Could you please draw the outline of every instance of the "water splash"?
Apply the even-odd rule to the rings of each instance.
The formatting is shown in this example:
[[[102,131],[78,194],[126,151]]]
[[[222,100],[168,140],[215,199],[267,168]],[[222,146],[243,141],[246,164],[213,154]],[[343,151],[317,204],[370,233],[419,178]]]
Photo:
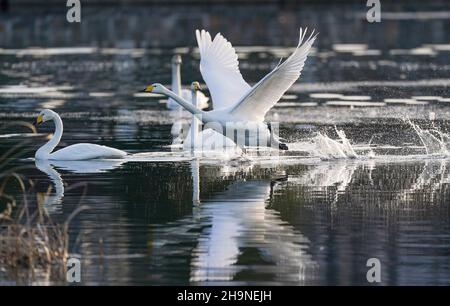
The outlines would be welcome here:
[[[446,156],[450,155],[450,136],[436,128],[431,129],[427,130],[428,129],[423,129],[408,119],[407,122],[409,123],[416,133],[424,146],[427,155],[437,155],[441,156],[442,155]]]
[[[339,138],[336,140],[332,139],[325,134],[318,132],[318,135],[312,139],[313,147],[313,154],[319,157],[323,160],[338,159],[353,158],[357,158],[358,156],[351,144],[344,131],[336,128],[336,132]]]

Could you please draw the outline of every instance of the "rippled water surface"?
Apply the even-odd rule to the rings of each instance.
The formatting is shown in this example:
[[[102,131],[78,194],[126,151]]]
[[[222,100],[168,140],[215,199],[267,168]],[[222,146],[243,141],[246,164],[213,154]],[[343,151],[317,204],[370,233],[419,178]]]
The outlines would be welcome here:
[[[51,185],[51,196],[46,200],[47,209],[56,220],[65,220],[80,203],[91,207],[74,218],[70,228],[71,254],[82,259],[82,284],[183,284],[366,285],[367,259],[378,258],[382,265],[382,285],[450,284],[450,158],[450,107],[450,16],[450,7],[421,6],[407,14],[408,8],[392,7],[381,24],[369,24],[364,20],[365,7],[306,6],[302,8],[259,7],[227,8],[190,7],[178,10],[162,6],[158,12],[151,7],[95,10],[87,7],[81,25],[67,25],[58,9],[50,9],[31,15],[26,9],[14,8],[0,19],[0,150],[2,154],[20,142],[26,152],[10,161],[44,193]],[[183,56],[182,77],[184,85],[201,79],[193,30],[199,27],[222,33],[237,47],[242,74],[249,83],[255,83],[291,52],[297,41],[297,28],[301,25],[316,29],[321,33],[299,80],[267,116],[267,120],[280,122],[280,135],[286,139],[291,150],[278,156],[248,152],[246,157],[207,155],[196,157],[170,147],[172,123],[180,120],[179,112],[166,110],[165,98],[138,93],[147,84],[157,82],[170,85],[170,59],[175,52]],[[40,126],[35,135],[17,121],[31,122],[41,108],[51,108],[61,114],[65,130],[60,147],[84,141],[112,146],[131,153],[125,160],[45,163],[33,161],[34,152],[54,129],[51,123]],[[21,283],[2,269],[0,273],[0,284]],[[54,282],[44,276],[35,282]],[[11,187],[14,194],[21,197],[18,187]],[[256,10],[258,14],[248,20],[248,13]],[[189,120],[189,115],[183,113],[181,121]]]

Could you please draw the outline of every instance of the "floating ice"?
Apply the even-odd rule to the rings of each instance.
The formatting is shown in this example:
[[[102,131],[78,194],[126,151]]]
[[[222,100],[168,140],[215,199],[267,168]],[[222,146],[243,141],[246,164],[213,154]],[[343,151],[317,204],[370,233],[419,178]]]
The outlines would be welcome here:
[[[311,98],[320,99],[339,99],[343,96],[342,94],[330,93],[313,93],[309,95]]]
[[[384,99],[384,102],[391,104],[414,104],[419,101],[414,99],[398,98],[388,98]]]
[[[334,44],[332,49],[338,52],[348,52],[363,51],[367,49],[369,47],[365,44]]]
[[[294,100],[298,98],[298,96],[294,94],[286,94],[282,96],[282,99],[287,100]]]
[[[378,102],[358,101],[327,101],[325,104],[329,106],[337,106],[364,107],[377,107],[384,106],[387,104],[383,102]]]
[[[415,100],[432,101],[437,101],[443,98],[439,96],[412,96],[414,97],[410,97]]]
[[[354,56],[378,56],[382,54],[381,50],[371,49],[367,49],[369,50],[357,50],[352,52]]]
[[[275,105],[276,108],[285,107],[313,107],[318,105],[318,103],[316,102],[280,102]]]
[[[90,91],[89,96],[94,97],[113,97],[115,94],[112,92],[91,92]]]
[[[343,100],[358,101],[366,101],[371,99],[371,96],[353,95],[343,95],[339,98]]]

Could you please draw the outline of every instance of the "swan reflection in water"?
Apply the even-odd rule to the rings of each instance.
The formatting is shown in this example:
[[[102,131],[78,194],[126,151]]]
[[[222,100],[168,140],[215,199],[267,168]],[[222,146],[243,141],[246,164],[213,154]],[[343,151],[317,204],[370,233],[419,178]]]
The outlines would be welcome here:
[[[247,278],[258,280],[257,274],[268,276],[274,284],[281,283],[295,283],[300,284],[313,283],[318,273],[318,264],[311,254],[309,240],[303,234],[281,219],[279,213],[275,210],[267,208],[267,204],[280,187],[290,184],[291,188],[296,185],[303,190],[303,200],[308,202],[319,195],[327,199],[331,210],[338,209],[334,206],[340,201],[344,200],[349,188],[355,188],[360,180],[366,180],[376,189],[381,180],[398,180],[400,189],[392,190],[398,203],[406,203],[415,191],[425,188],[430,192],[432,200],[444,184],[448,184],[450,180],[446,171],[448,160],[425,160],[421,171],[417,172],[417,168],[408,166],[412,170],[405,174],[409,179],[384,177],[380,178],[377,168],[401,167],[402,163],[384,161],[366,160],[364,161],[346,161],[328,162],[307,166],[304,172],[286,178],[287,183],[279,180],[251,180],[235,181],[224,191],[215,193],[212,197],[202,200],[201,206],[194,214],[198,220],[208,219],[209,223],[197,238],[198,243],[192,252],[190,279],[192,283],[204,284],[209,282],[224,283],[231,281],[244,283]],[[195,183],[200,180],[193,178]],[[193,171],[194,176],[199,172]]]
[[[59,210],[62,200],[64,196],[64,184],[63,180],[61,176],[54,168],[49,162],[48,160],[42,160],[36,159],[35,164],[36,168],[47,175],[53,183],[55,192],[52,194],[46,194],[44,197],[44,206],[48,212],[54,212]]]
[[[47,175],[54,185],[54,194],[46,194],[44,198],[44,206],[49,213],[60,211],[61,206],[64,195],[64,182],[59,172],[55,168],[74,173],[99,173],[114,169],[115,169],[125,162],[122,160],[94,160],[74,161],[42,160],[36,159],[35,164],[36,168]]]
[[[173,246],[167,238],[174,234],[192,236],[191,232],[199,232],[195,237],[195,248],[190,250],[190,283],[222,282],[236,281],[244,283],[248,280],[255,278],[254,271],[256,266],[262,275],[271,275],[273,283],[282,282],[303,283],[314,278],[316,264],[308,252],[309,240],[281,219],[277,211],[267,208],[268,202],[278,185],[277,179],[236,180],[224,190],[216,193],[209,198],[200,200],[200,164],[199,160],[192,160],[191,166],[193,185],[193,199],[194,209],[193,216],[177,221],[174,228],[170,227],[159,233],[161,240],[166,242],[158,247],[157,253],[164,253]],[[228,178],[232,171],[241,172],[242,168],[226,168]],[[193,231],[193,222],[195,227],[201,229]]]

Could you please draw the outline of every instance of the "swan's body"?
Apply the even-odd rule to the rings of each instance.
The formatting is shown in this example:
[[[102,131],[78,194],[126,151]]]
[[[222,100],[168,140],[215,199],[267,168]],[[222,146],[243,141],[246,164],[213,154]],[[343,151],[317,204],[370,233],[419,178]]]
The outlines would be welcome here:
[[[190,150],[194,152],[199,149],[199,150],[204,151],[227,150],[231,148],[236,148],[236,145],[233,141],[212,129],[206,129],[202,131],[198,131],[200,130],[201,121],[193,114],[190,128],[183,142],[183,146],[184,150]],[[194,107],[198,107],[199,97],[201,93],[200,86],[198,82],[193,82],[191,85],[192,104]]]
[[[46,109],[41,112],[36,120],[37,124],[52,120],[55,124],[55,132],[52,138],[47,143],[37,150],[34,158],[41,160],[80,160],[116,158],[123,158],[127,153],[123,151],[113,148],[96,144],[82,143],[72,145],[64,148],[52,153],[52,152],[59,143],[63,133],[63,124],[59,115],[54,111]]]
[[[161,93],[171,98],[206,124],[242,146],[250,142],[254,145],[262,145],[261,140],[276,145],[281,149],[287,150],[287,146],[279,141],[278,137],[272,131],[270,126],[264,123],[265,114],[274,106],[283,95],[299,77],[311,47],[316,37],[311,34],[307,40],[303,43],[306,33],[300,29],[300,37],[298,46],[291,56],[286,60],[278,65],[260,81],[252,87],[244,80],[239,70],[237,56],[233,47],[221,34],[217,34],[213,40],[208,32],[201,30],[196,32],[201,57],[200,68],[203,77],[210,91],[214,104],[214,110],[206,112],[201,110],[179,95],[159,84],[154,84],[146,87],[147,92]],[[244,132],[253,130],[252,136],[245,136],[240,139],[234,139],[235,133],[230,134],[227,130],[231,130]]]
[[[176,101],[171,98],[169,98],[167,104],[167,108],[173,110],[178,110],[178,109],[182,110],[182,108]],[[203,109],[208,108],[208,104],[209,98],[207,97],[202,93],[201,92],[199,96],[200,104],[200,108]],[[186,89],[182,88],[182,89],[178,91],[180,96],[187,101],[191,101],[191,93],[189,89]],[[171,88],[174,88],[173,84]]]
[[[180,55],[174,55],[172,62],[172,82],[171,86],[173,92],[180,96],[187,101],[192,103],[191,96],[191,89],[183,89],[181,83],[181,75],[180,70],[182,62]],[[198,108],[203,109],[208,107],[209,98],[204,95],[201,91],[198,96]],[[182,109],[176,101],[169,97],[167,104],[167,109]]]
[[[125,152],[117,149],[101,145],[86,143],[79,143],[61,149],[55,152],[50,154],[39,152],[36,153],[36,159],[61,160],[73,160],[71,161],[82,160],[116,158],[123,158],[126,154]]]

